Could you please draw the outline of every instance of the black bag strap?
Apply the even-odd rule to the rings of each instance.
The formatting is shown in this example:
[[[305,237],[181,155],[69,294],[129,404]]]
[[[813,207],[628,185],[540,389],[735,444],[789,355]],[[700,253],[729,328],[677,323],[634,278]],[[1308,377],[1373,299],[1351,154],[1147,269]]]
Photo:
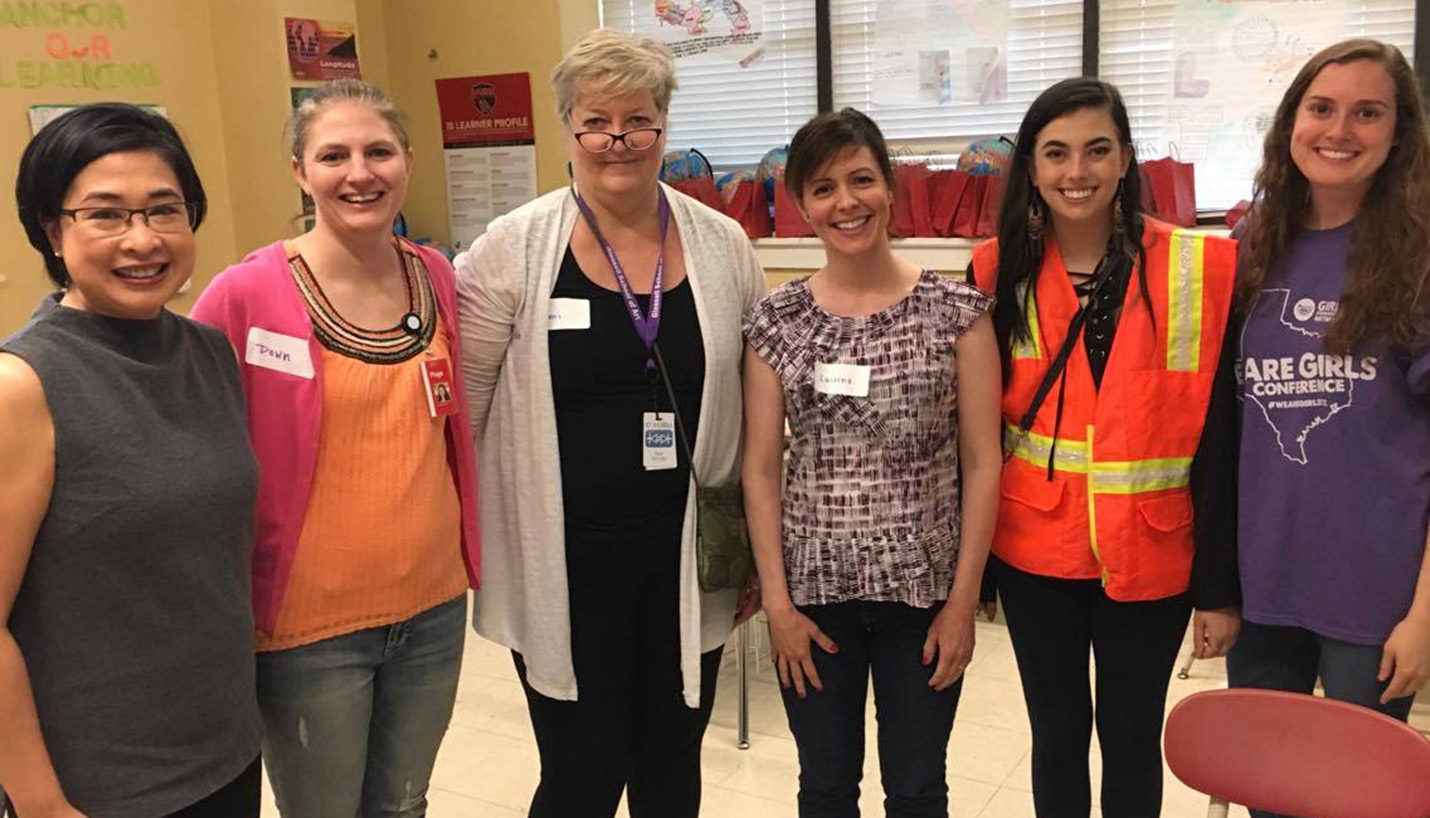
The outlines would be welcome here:
[[[692,450],[678,406],[658,342],[652,345],[660,376],[671,404],[672,413],[674,414],[678,437],[686,454],[692,480],[695,481],[697,489],[701,487],[696,471]]]

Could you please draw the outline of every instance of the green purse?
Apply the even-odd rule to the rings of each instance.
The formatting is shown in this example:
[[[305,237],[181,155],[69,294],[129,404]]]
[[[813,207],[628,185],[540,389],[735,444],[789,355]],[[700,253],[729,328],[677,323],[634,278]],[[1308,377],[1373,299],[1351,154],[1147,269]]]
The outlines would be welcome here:
[[[696,486],[696,544],[697,572],[700,591],[707,593],[730,589],[743,590],[752,571],[752,554],[744,508],[742,490],[738,483],[720,486],[702,486],[695,472],[693,454],[658,344],[653,347],[662,380],[671,403],[679,438],[686,454]]]

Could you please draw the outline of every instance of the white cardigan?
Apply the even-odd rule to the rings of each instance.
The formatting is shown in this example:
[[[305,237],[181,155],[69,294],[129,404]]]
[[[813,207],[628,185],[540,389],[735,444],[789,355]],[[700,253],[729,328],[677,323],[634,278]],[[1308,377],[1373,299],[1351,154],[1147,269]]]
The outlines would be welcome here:
[[[478,457],[482,576],[472,619],[477,633],[522,654],[531,687],[551,699],[576,700],[578,693],[572,658],[561,480],[548,347],[548,304],[579,213],[570,188],[551,192],[492,222],[483,236],[455,260],[465,383]],[[666,186],[703,339],[705,370],[700,417],[694,448],[694,468],[703,484],[718,485],[737,479],[742,435],[741,367],[743,318],[765,292],[763,271],[746,236],[735,221]],[[683,692],[688,707],[700,706],[700,654],[723,645],[732,628],[736,591],[702,594],[698,588],[694,547],[694,485],[688,493],[681,545],[680,631]]]

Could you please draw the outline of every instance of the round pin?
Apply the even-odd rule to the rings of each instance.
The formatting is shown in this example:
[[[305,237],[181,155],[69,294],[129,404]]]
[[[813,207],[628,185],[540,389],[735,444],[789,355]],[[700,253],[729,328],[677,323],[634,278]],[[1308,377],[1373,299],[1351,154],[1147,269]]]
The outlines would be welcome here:
[[[416,334],[420,332],[422,327],[422,322],[419,316],[414,313],[409,313],[403,316],[401,323],[404,330],[411,334]]]

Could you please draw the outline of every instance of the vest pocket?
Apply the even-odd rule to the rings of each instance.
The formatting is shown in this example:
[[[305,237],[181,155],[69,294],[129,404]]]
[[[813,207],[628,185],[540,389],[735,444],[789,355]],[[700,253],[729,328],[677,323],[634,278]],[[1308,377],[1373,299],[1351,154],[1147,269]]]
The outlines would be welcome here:
[[[1140,514],[1149,527],[1159,532],[1170,534],[1190,525],[1193,521],[1193,508],[1189,491],[1180,490],[1174,493],[1140,501],[1137,506]]]
[[[1002,493],[1003,497],[1042,512],[1051,512],[1060,505],[1067,481],[1059,477],[1049,482],[1043,475],[1031,478],[1022,477],[1015,481],[1011,482],[1005,478],[1002,484]]]

